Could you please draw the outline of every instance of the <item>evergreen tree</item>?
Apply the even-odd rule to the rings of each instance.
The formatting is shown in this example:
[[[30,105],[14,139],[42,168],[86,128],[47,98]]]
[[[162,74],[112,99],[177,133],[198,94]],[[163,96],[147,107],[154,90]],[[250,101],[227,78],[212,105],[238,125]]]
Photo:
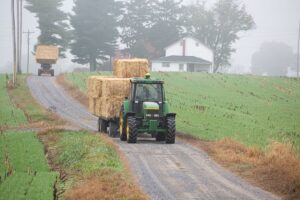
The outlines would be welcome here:
[[[38,38],[38,44],[51,45],[59,46],[60,50],[61,56],[64,57],[64,53],[68,45],[69,38],[68,35],[68,24],[66,20],[68,19],[67,14],[62,11],[61,8],[63,4],[63,0],[27,0],[27,4],[25,6],[26,9],[35,14],[38,20],[38,27],[40,30],[40,34]]]
[[[107,60],[110,56],[114,55],[116,45],[116,41],[118,37],[117,24],[117,20],[120,13],[120,8],[118,3],[113,0],[75,0],[74,15],[71,16],[71,24],[74,29],[72,32],[73,41],[71,45],[71,53],[76,57],[71,61],[81,64],[85,64],[90,63],[90,71],[95,71],[98,64]]]
[[[153,58],[154,57],[162,56],[164,52],[165,47],[178,39],[182,30],[181,31],[182,6],[181,4],[182,0],[129,0],[126,5],[124,16],[121,22],[121,26],[123,30],[121,36],[123,41],[127,46],[131,52],[134,56]]]
[[[148,36],[149,40],[152,45],[156,50],[156,56],[163,56],[164,52],[164,48],[174,42],[180,38],[183,32],[183,11],[182,0],[156,0],[154,5],[153,12],[153,16],[154,24],[149,31]]]
[[[138,57],[148,57],[148,53],[146,49],[147,42],[148,38],[147,37],[147,30],[153,26],[152,11],[153,4],[151,0],[130,0],[125,3],[124,15],[122,19],[120,25],[122,29],[121,35],[121,39],[124,44],[126,44],[129,49],[131,54]]]

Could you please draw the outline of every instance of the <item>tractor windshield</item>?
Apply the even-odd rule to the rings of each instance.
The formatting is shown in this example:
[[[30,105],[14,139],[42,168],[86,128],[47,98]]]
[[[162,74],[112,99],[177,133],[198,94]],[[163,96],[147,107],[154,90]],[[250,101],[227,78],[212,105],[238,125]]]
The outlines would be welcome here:
[[[137,84],[136,87],[136,91],[135,100],[138,101],[144,101],[157,102],[161,102],[163,101],[162,96],[163,96],[162,89],[162,84]]]

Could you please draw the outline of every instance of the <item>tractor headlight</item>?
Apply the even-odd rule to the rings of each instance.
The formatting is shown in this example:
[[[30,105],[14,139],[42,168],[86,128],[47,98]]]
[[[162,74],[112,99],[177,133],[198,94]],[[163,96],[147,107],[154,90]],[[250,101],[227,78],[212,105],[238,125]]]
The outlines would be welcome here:
[[[147,113],[145,116],[148,118],[159,118],[159,114],[155,113]]]

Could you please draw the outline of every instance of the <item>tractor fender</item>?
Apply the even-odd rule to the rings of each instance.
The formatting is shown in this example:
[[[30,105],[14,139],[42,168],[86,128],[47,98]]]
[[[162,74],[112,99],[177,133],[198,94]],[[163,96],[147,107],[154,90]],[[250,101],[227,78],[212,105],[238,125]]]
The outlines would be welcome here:
[[[176,117],[176,113],[167,113],[166,115],[167,119],[168,117],[172,117],[175,118]]]
[[[126,118],[130,117],[131,116],[135,116],[137,114],[133,112],[127,112],[126,114]]]

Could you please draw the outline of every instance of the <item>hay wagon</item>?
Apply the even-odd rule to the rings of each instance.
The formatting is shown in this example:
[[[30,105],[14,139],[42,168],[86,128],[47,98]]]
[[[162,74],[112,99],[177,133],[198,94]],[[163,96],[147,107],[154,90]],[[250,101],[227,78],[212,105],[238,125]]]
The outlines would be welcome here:
[[[98,117],[98,131],[106,133],[111,137],[115,137],[119,134],[121,140],[130,143],[136,143],[138,134],[148,133],[158,141],[164,141],[168,144],[173,144],[175,141],[175,118],[176,114],[169,112],[169,107],[165,97],[164,84],[163,80],[152,79],[149,73],[149,64],[147,60],[143,59],[123,59],[114,61],[113,72],[114,77],[94,76],[89,77],[87,81],[89,100],[89,111]]]
[[[39,45],[36,50],[36,62],[42,65],[40,69],[38,69],[38,76],[42,75],[43,74],[49,74],[52,76],[54,76],[54,69],[52,69],[52,65],[56,63],[59,57],[59,48],[55,46]]]

